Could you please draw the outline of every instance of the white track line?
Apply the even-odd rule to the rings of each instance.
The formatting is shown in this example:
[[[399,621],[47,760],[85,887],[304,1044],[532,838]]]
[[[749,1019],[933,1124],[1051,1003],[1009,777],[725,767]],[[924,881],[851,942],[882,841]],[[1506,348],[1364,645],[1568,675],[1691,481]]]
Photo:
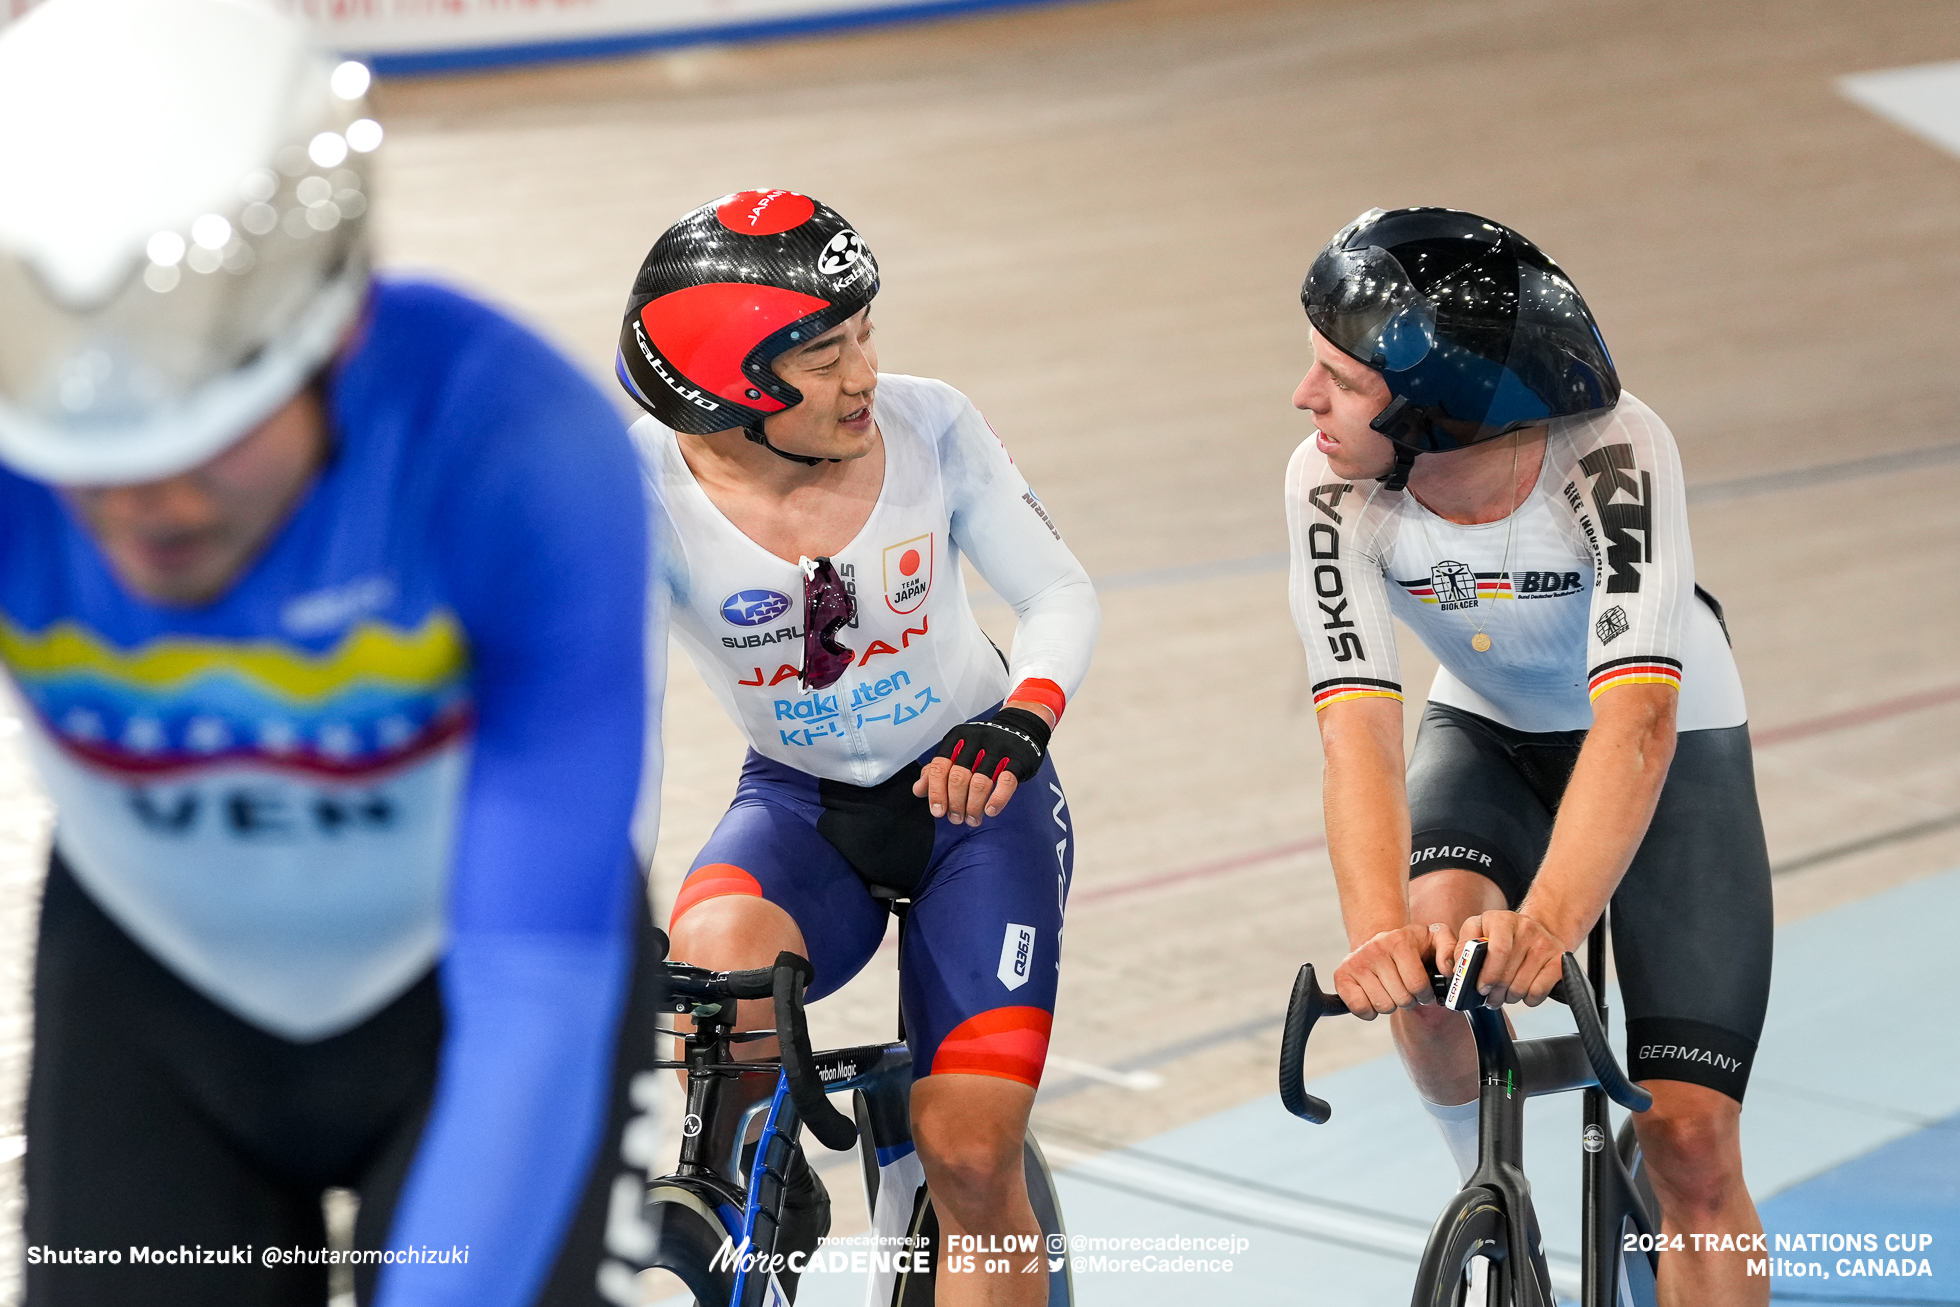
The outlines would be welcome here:
[[[1087,1063],[1051,1053],[1046,1056],[1046,1066],[1068,1074],[1140,1092],[1154,1090],[1164,1085],[1163,1077],[1153,1072],[1141,1070],[1123,1071]]]

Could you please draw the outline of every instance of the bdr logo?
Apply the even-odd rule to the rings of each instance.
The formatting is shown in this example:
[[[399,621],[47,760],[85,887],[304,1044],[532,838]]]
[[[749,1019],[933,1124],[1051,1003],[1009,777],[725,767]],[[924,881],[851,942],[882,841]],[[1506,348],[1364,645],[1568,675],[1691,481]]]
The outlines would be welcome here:
[[[1580,572],[1536,571],[1520,571],[1512,574],[1515,595],[1554,595],[1576,593],[1583,588]]]
[[[1031,973],[1032,953],[1037,933],[1036,927],[1011,923],[1006,926],[997,977],[1007,989],[1012,991],[1027,983]]]

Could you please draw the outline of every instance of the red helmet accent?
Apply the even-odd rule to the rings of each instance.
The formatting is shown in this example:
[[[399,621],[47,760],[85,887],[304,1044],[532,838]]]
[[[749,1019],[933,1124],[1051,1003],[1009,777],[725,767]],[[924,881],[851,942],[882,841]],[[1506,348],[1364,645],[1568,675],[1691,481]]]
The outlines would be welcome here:
[[[716,206],[716,216],[723,226],[739,234],[755,236],[776,235],[790,230],[809,220],[815,214],[815,203],[807,197],[791,191],[777,189],[766,191],[745,191],[729,196]]]
[[[719,282],[682,288],[646,304],[639,314],[654,347],[699,387],[718,397],[767,412],[779,412],[787,406],[777,398],[761,394],[741,368],[758,343],[784,327],[830,306],[828,302],[791,290],[748,283]]]

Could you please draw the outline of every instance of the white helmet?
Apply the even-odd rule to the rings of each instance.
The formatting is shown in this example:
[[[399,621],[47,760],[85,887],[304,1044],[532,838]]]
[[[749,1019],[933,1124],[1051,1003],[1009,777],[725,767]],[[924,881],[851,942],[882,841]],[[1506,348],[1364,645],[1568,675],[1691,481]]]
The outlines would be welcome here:
[[[0,33],[0,459],[26,475],[60,484],[127,484],[177,475],[218,453],[291,399],[330,357],[361,308],[368,282],[369,153],[382,134],[365,110],[366,68],[329,61],[310,46],[306,28],[254,0],[51,0]]]

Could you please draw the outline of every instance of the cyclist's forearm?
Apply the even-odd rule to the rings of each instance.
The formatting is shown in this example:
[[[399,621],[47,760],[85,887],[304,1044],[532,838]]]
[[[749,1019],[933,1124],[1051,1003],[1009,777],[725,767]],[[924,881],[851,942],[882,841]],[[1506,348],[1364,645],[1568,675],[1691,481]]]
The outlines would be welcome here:
[[[1411,839],[1404,774],[1401,705],[1398,701],[1368,699],[1334,704],[1319,714],[1326,765],[1323,783],[1323,806],[1329,849],[1351,948],[1382,932],[1408,923],[1407,863]]]
[[[1630,686],[1604,693],[1596,705],[1596,719],[1565,792],[1544,864],[1520,910],[1574,948],[1604,909],[1645,836],[1671,763],[1675,740],[1675,691],[1662,686]]]

